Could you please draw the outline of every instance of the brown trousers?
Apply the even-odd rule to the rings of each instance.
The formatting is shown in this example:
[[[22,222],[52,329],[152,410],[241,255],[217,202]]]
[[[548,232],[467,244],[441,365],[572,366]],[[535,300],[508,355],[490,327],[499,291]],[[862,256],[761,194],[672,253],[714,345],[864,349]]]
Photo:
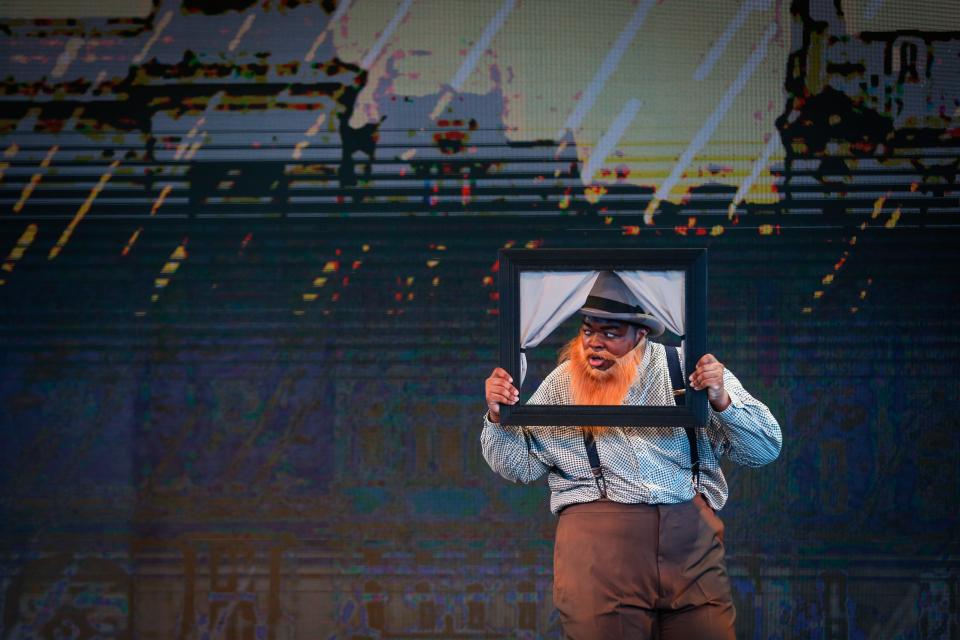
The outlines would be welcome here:
[[[566,636],[571,640],[646,639],[673,640],[734,639],[735,613],[724,555],[723,540],[724,524],[699,494],[693,501],[671,505],[623,504],[607,500],[569,506],[561,512],[557,528],[554,555],[554,602],[560,614]]]

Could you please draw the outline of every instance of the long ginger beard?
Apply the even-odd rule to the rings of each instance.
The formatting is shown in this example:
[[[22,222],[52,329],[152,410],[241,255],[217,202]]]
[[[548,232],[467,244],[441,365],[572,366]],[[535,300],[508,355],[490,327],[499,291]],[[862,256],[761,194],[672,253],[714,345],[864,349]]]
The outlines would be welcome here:
[[[588,363],[581,336],[578,335],[564,346],[559,355],[559,361],[569,360],[570,382],[574,405],[621,405],[636,377],[646,340],[641,340],[639,344],[622,357],[617,357],[607,351],[591,352],[591,355],[598,355],[608,360],[613,360],[614,364],[605,370],[594,368]],[[601,432],[604,427],[583,427],[595,435]]]

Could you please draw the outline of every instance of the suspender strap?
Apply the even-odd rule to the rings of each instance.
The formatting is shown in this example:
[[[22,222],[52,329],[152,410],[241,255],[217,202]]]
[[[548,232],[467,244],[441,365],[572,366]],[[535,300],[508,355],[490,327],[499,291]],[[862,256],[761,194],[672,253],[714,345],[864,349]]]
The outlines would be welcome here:
[[[670,377],[676,406],[681,406],[685,404],[685,390],[686,386],[682,378],[678,348],[666,346],[665,349]],[[695,428],[686,428],[685,430],[689,444],[692,470],[694,483],[698,485],[700,468],[696,432]]]
[[[592,433],[589,430],[583,429],[583,437],[592,473],[596,484],[602,498],[607,498],[606,487],[595,439]]]

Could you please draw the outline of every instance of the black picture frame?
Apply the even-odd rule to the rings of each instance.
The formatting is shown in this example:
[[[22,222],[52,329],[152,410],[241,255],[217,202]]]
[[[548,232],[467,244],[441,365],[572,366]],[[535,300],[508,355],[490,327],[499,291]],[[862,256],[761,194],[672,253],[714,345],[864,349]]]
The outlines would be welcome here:
[[[707,286],[707,249],[701,248],[654,249],[500,249],[499,254],[499,363],[517,382],[520,378],[520,275],[522,271],[588,271],[619,270],[684,271],[685,317],[684,371],[691,372],[700,357],[706,352]],[[689,388],[689,380],[687,384],[684,404],[680,406],[614,406],[501,404],[500,422],[507,425],[672,427],[685,428],[706,426],[708,419],[707,393]]]

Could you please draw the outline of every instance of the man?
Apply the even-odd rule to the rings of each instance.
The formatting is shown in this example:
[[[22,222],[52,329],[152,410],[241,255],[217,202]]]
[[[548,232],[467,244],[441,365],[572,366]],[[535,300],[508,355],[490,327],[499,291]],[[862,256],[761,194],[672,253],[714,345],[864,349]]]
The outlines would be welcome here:
[[[780,427],[765,405],[754,399],[712,354],[701,356],[689,378],[692,389],[707,390],[710,407],[709,425],[690,434],[679,428],[517,427],[499,425],[500,404],[515,404],[520,396],[509,375],[498,367],[486,381],[487,412],[481,438],[483,454],[491,468],[512,481],[530,483],[549,471],[552,511],[559,515],[554,552],[554,598],[567,636],[575,640],[660,638],[669,639],[734,638],[734,610],[724,557],[722,521],[715,514],[725,503],[729,492],[718,461],[723,454],[739,464],[758,466],[774,461],[781,448]],[[561,350],[561,364],[550,373],[528,402],[532,404],[674,405],[667,347],[647,340],[663,333],[663,323],[644,312],[622,280],[612,272],[602,272],[583,307],[580,333]]]

